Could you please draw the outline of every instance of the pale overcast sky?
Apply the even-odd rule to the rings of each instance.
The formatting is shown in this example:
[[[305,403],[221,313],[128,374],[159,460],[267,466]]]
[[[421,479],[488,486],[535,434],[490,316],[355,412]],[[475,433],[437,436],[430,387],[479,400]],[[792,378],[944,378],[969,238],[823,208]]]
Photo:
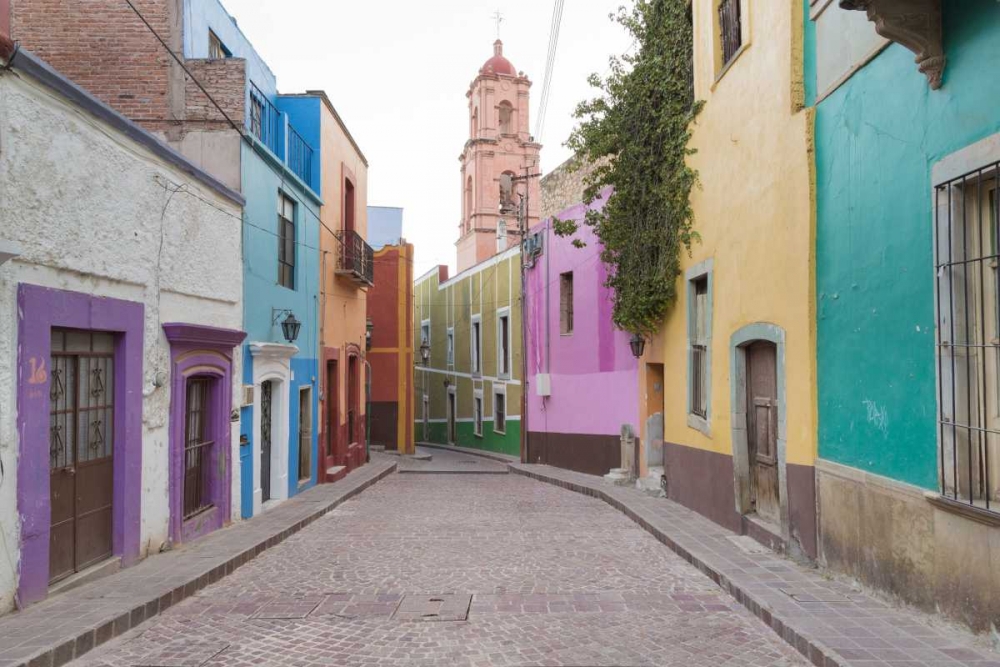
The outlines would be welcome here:
[[[455,267],[455,244],[461,212],[460,153],[468,134],[466,91],[479,68],[491,55],[497,28],[491,17],[498,8],[505,17],[500,29],[507,58],[532,79],[531,132],[535,131],[536,112],[540,101],[554,0],[364,0],[358,3],[341,0],[221,0],[277,76],[279,91],[288,93],[325,89],[369,161],[369,204],[404,207],[404,235],[416,248],[415,276],[440,263]],[[563,144],[574,126],[572,112],[578,102],[593,95],[585,80],[591,72],[607,72],[609,55],[624,52],[632,42],[607,16],[625,0],[568,0],[565,5],[557,58],[543,136],[542,167],[546,173],[570,156]]]

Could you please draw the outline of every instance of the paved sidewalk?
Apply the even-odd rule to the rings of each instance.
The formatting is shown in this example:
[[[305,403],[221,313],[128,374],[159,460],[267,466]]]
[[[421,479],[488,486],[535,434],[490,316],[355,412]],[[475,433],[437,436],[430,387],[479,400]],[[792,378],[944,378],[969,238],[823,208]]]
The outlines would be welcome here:
[[[799,565],[768,550],[740,548],[744,539],[675,502],[642,494],[635,489],[610,486],[597,477],[546,466],[518,463],[509,465],[513,472],[604,500],[637,522],[655,537],[718,584],[818,667],[854,666],[859,667],[1000,667],[1000,655],[977,647],[974,637],[911,610],[895,607],[844,583],[826,578],[817,570]]]
[[[108,577],[52,597],[23,611],[0,617],[0,667],[58,667],[159,614],[209,585],[225,577],[269,548],[276,545],[394,471],[396,467],[392,461],[374,461],[335,483],[315,487],[250,520],[216,532],[187,546],[167,553],[151,556],[135,566]]]
[[[373,458],[398,461],[399,473],[424,473],[469,474],[508,474],[508,461],[499,461],[495,459],[478,456],[457,448],[451,447],[447,449],[431,448],[419,444],[416,448],[417,457],[412,457],[373,453]]]

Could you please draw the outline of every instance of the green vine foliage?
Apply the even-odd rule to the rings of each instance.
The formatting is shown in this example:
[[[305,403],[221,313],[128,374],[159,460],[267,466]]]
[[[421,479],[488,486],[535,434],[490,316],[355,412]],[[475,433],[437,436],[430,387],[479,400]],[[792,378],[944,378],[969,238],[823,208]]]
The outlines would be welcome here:
[[[697,240],[689,194],[697,182],[697,173],[686,165],[691,125],[703,105],[693,98],[692,24],[688,0],[635,0],[631,7],[623,7],[610,16],[635,38],[636,51],[612,59],[608,76],[591,75],[590,82],[602,94],[578,105],[575,115],[579,123],[566,144],[576,153],[575,167],[595,165],[585,179],[585,201],[591,205],[607,187],[614,189],[601,211],[588,211],[585,219],[603,245],[602,260],[610,268],[606,285],[614,291],[613,323],[622,330],[646,336],[656,332],[676,298],[681,255]],[[577,229],[563,224],[558,232],[563,236],[572,235]]]

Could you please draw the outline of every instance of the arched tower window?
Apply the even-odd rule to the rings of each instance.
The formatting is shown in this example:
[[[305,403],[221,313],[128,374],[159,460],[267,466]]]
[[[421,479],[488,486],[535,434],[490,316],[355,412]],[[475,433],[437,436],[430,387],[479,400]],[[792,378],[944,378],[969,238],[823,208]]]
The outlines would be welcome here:
[[[470,175],[467,179],[465,190],[465,209],[466,229],[467,233],[472,228],[473,203],[473,189],[472,178]]]
[[[474,108],[471,119],[470,128],[470,136],[475,139],[478,135],[479,126],[478,115],[478,108]]]
[[[510,103],[506,101],[504,101],[499,104],[498,113],[498,125],[501,134],[513,134],[513,109]]]

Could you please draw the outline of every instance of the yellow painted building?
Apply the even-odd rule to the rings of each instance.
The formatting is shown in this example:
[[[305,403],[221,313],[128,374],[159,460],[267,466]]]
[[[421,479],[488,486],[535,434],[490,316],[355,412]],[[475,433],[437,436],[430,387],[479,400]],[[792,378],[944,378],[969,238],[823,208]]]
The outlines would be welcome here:
[[[816,556],[815,487],[813,465],[816,454],[816,399],[812,110],[804,107],[802,24],[802,0],[693,0],[695,98],[706,103],[693,128],[691,166],[699,172],[700,185],[691,192],[696,227],[701,239],[683,259],[677,302],[648,346],[639,368],[644,473],[663,461],[668,496],[739,532],[750,534],[775,547]]]

